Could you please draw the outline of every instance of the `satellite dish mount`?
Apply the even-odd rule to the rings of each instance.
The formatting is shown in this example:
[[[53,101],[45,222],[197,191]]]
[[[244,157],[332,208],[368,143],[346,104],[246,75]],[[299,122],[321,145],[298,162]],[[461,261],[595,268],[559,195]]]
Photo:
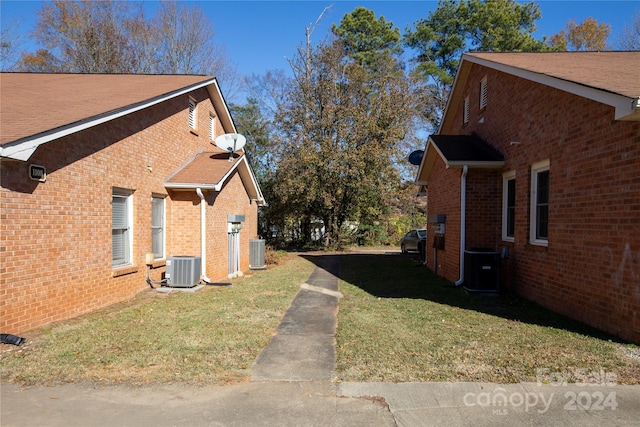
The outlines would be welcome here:
[[[222,150],[229,152],[229,162],[233,162],[234,160],[233,156],[234,152],[243,148],[246,143],[246,139],[243,135],[236,133],[227,133],[219,136],[215,138],[215,145]]]

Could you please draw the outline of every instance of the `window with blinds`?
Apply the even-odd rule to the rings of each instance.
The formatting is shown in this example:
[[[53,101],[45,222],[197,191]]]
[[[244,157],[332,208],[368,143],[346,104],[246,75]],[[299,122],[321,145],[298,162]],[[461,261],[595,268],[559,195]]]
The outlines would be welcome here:
[[[131,233],[132,212],[131,203],[132,195],[121,192],[114,192],[112,196],[112,266],[115,267],[123,266],[132,264],[131,254],[132,250]]]
[[[161,259],[165,257],[165,201],[164,197],[160,197],[152,196],[152,215],[151,222],[152,244],[152,250],[154,254],[154,259]]]

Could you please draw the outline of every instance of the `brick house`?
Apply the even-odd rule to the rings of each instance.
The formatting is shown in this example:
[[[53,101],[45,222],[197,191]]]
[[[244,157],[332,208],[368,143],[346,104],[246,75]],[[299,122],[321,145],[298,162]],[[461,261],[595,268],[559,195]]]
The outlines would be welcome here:
[[[193,274],[203,282],[224,280],[249,268],[249,240],[257,237],[257,209],[265,202],[243,150],[230,154],[212,144],[218,135],[237,132],[215,77],[201,76],[42,74],[2,73],[0,77],[0,330],[4,333],[18,333],[59,320],[74,317],[131,298],[148,287],[147,276],[158,283],[164,278],[167,260],[175,256],[200,257],[200,271]],[[227,215],[243,220],[240,233],[228,233]],[[232,241],[237,249],[232,263],[229,248]]]
[[[438,135],[429,136],[415,184],[427,187],[429,234],[426,260],[427,266],[457,285],[473,284],[469,291],[489,291],[493,284],[477,283],[486,270],[493,270],[498,284],[494,289],[515,293],[546,307],[629,341],[640,342],[640,52],[564,52],[560,53],[471,53],[463,55]]]

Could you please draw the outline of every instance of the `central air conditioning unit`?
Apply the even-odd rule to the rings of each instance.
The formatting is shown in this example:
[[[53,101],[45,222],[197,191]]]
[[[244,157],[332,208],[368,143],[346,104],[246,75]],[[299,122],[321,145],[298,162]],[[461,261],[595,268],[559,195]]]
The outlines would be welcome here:
[[[251,270],[259,270],[266,269],[265,254],[265,240],[259,239],[250,240],[250,266],[249,266]]]
[[[166,263],[166,270],[165,277],[168,287],[193,287],[199,283],[201,270],[201,257],[183,256],[168,257]]]

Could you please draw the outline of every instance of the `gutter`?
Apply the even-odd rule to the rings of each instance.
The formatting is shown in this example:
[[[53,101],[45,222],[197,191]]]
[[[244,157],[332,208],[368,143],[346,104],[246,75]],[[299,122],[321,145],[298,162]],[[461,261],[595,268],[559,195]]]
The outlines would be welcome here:
[[[201,204],[201,278],[204,282],[208,283],[212,283],[211,279],[206,276],[206,203],[204,195],[200,187],[196,187],[196,194],[200,197],[201,201],[200,206]]]
[[[463,168],[461,178],[461,206],[460,233],[460,259],[459,266],[460,264],[459,279],[454,284],[455,286],[459,286],[463,284],[465,279],[464,275],[465,259],[464,252],[465,248],[466,232],[466,178],[468,171],[468,165],[464,165]]]

